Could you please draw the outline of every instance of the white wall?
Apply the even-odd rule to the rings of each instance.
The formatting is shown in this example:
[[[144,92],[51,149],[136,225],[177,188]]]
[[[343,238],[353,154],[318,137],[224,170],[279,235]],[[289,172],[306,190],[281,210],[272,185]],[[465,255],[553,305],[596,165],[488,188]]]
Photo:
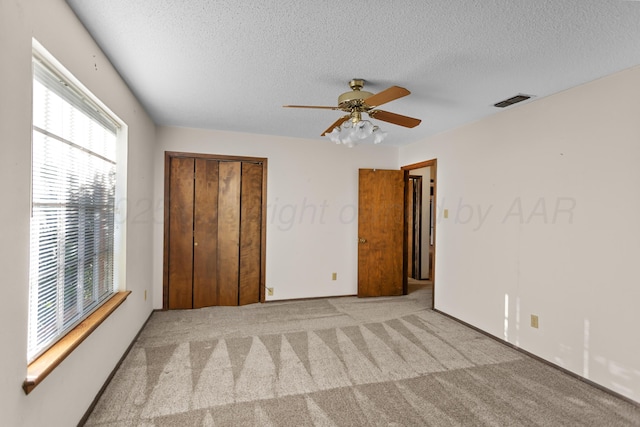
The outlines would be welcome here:
[[[286,299],[357,294],[357,193],[359,168],[398,169],[398,149],[394,147],[370,146],[362,145],[351,149],[324,141],[169,127],[159,127],[158,132],[158,144],[155,156],[154,307],[162,308],[163,216],[164,178],[164,152],[168,151],[261,157],[268,157],[267,204],[266,285],[274,288],[274,295],[266,300]],[[331,281],[333,271],[337,273],[337,281]]]
[[[0,313],[0,404],[1,424],[9,426],[69,426],[77,424],[111,371],[151,312],[151,298],[144,302],[144,289],[151,291],[151,254],[152,226],[151,215],[138,209],[141,200],[149,200],[152,192],[153,164],[152,146],[155,136],[154,125],[63,0],[0,0],[0,124],[2,156],[0,171],[0,194],[3,200],[0,212],[0,270],[2,274],[2,309]],[[25,395],[21,387],[26,375],[26,359],[28,288],[31,123],[31,60],[32,36],[36,39],[117,115],[128,124],[129,134],[128,200],[131,207],[127,223],[127,263],[126,288],[133,292],[121,306],[29,395]]]
[[[640,401],[640,309],[640,290],[637,265],[640,258],[640,190],[640,66],[567,91],[506,110],[486,119],[401,149],[399,162],[403,165],[438,158],[438,199],[435,307],[492,334],[636,401]],[[530,327],[530,314],[539,315],[540,329]],[[443,219],[442,209],[449,209],[449,219]]]

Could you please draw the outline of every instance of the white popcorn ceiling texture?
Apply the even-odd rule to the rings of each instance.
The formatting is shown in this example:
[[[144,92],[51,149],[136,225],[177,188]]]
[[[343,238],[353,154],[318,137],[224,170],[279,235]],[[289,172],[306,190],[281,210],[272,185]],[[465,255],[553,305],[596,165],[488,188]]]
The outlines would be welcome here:
[[[344,113],[339,111],[283,109],[284,104],[336,105],[338,95],[349,90],[348,81],[354,77],[367,80],[365,90],[376,93],[392,85],[407,87],[413,94],[384,105],[381,109],[422,119],[422,124],[412,130],[377,121],[389,134],[383,145],[408,144],[501,111],[492,104],[520,93],[536,95],[528,102],[640,64],[640,2],[619,0],[412,0],[397,1],[186,0],[66,0],[79,17],[157,124],[316,139],[321,140],[320,133]]]

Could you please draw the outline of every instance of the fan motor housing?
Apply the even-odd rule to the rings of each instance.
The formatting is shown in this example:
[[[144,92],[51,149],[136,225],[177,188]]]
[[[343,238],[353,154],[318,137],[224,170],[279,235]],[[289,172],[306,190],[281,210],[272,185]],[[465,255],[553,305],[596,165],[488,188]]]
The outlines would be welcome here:
[[[354,107],[363,105],[363,100],[373,95],[374,94],[366,91],[357,90],[342,93],[338,99],[338,105],[341,107]]]

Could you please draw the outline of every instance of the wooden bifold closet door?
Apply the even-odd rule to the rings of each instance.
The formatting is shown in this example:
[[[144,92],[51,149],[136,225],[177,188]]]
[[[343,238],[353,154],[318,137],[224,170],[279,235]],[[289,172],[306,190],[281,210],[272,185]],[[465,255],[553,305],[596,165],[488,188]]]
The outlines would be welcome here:
[[[190,155],[183,153],[166,153],[165,182],[165,248],[164,307],[170,309],[197,308],[211,306],[231,306],[255,303],[264,300],[263,288],[264,268],[264,215],[266,159],[238,158],[223,156]]]

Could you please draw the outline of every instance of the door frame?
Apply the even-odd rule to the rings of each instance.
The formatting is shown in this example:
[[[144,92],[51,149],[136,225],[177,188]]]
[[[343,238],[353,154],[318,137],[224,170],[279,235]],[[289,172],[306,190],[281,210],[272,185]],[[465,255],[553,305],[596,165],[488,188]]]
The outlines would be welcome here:
[[[436,238],[437,226],[437,158],[429,160],[407,165],[399,169],[409,171],[426,167],[431,167],[431,179],[433,179],[433,201],[432,210],[433,233],[432,235],[433,239],[433,257],[431,266],[432,272],[432,295],[431,308],[435,309],[436,273],[436,260],[437,252],[436,244],[437,240]],[[408,250],[407,246],[404,251]],[[436,218],[433,218],[434,214]]]
[[[169,282],[169,218],[170,196],[170,167],[172,158],[188,157],[188,158],[224,161],[261,163],[263,168],[262,183],[261,220],[261,236],[260,269],[259,299],[261,303],[265,303],[266,279],[266,238],[267,172],[268,158],[211,154],[165,151],[164,174],[164,212],[163,251],[163,310],[169,310],[168,292]]]

